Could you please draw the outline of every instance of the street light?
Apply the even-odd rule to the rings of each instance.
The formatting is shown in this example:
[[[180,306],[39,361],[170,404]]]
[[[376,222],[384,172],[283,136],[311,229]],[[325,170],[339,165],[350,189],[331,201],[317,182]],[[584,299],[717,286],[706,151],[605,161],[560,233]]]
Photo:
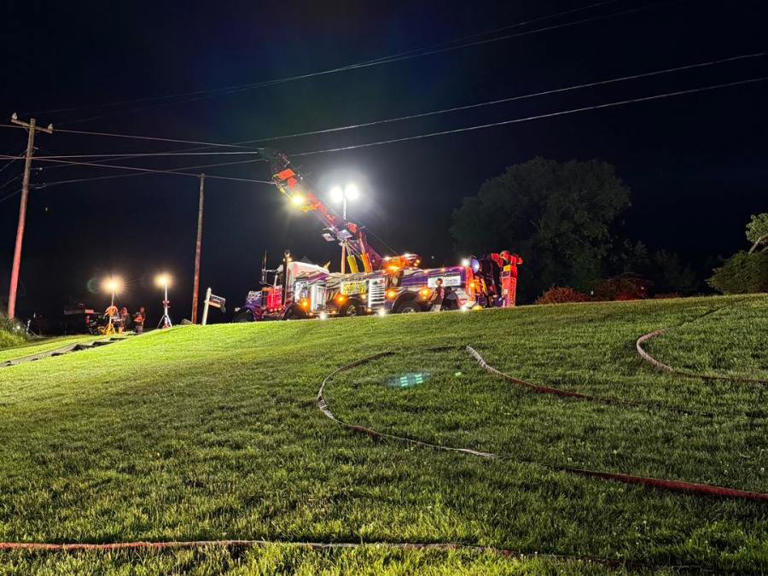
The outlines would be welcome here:
[[[334,202],[342,204],[342,213],[343,219],[346,223],[347,217],[347,201],[352,200],[353,201],[359,199],[359,188],[355,183],[350,182],[343,188],[339,185],[333,186],[330,191],[331,198]],[[341,266],[341,274],[345,273],[346,261],[345,262],[346,252],[346,243],[342,243]]]
[[[158,325],[158,328],[169,328],[173,326],[168,312],[169,311],[170,303],[168,297],[168,287],[171,281],[170,277],[166,272],[155,277],[155,284],[159,287],[163,288],[164,292],[164,298],[163,303],[164,313]]]

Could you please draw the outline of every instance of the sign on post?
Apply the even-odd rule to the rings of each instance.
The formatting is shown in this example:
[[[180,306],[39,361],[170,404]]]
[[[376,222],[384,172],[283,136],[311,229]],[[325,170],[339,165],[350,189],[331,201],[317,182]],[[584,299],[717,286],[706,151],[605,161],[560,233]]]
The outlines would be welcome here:
[[[223,311],[225,311],[226,298],[212,294],[212,290],[209,286],[206,291],[206,295],[204,305],[202,320],[202,325],[206,325],[207,321],[209,308],[210,306],[221,309]]]

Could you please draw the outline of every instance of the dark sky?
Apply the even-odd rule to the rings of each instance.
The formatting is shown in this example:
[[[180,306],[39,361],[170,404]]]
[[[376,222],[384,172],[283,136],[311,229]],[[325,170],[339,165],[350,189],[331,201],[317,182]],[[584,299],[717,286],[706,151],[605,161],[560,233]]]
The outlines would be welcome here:
[[[216,142],[231,142],[353,124],[765,50],[766,5],[762,0],[708,1],[621,0],[507,32],[518,32],[644,7],[606,19],[404,61],[222,95],[135,102],[143,98],[227,87],[318,71],[444,43],[525,20],[591,4],[590,0],[495,2],[77,2],[5,0],[2,16],[3,89],[0,93],[0,114],[6,123],[12,112],[63,128],[136,134]],[[506,166],[540,156],[561,160],[601,158],[612,163],[632,191],[633,208],[625,215],[628,234],[652,247],[677,251],[697,266],[744,246],[743,227],[751,212],[765,211],[768,174],[768,83],[402,143],[296,158],[324,194],[331,183],[355,178],[361,185],[364,199],[350,206],[351,217],[365,224],[395,250],[413,250],[439,265],[457,260],[448,231],[452,211],[486,179],[500,174]],[[33,189],[30,198],[18,310],[21,317],[42,310],[53,316],[70,300],[104,307],[106,296],[88,291],[112,270],[128,282],[123,300],[132,309],[144,303],[157,315],[160,299],[151,281],[156,271],[169,270],[177,278],[172,293],[175,317],[189,316],[198,182],[192,177],[151,175]],[[273,265],[284,248],[324,263],[338,251],[319,237],[320,227],[311,215],[294,215],[274,188],[262,185],[208,180],[201,282],[238,304],[257,281],[262,253],[268,249]],[[396,138],[712,84],[768,75],[766,57],[742,62],[377,127],[280,141],[273,144],[289,154]],[[168,151],[186,146],[55,133],[38,135],[38,155]],[[18,209],[18,194],[0,203],[0,303],[6,296]],[[97,168],[57,167],[37,161],[33,185],[117,173]],[[121,161],[136,166],[166,168],[243,159],[214,156]],[[270,176],[265,164],[207,169],[209,173],[265,180]],[[0,154],[20,154],[26,145],[23,131],[1,129]],[[21,172],[21,161],[0,173],[0,187]],[[0,199],[18,188],[18,179],[0,189]],[[116,107],[103,104],[126,100],[134,102]]]

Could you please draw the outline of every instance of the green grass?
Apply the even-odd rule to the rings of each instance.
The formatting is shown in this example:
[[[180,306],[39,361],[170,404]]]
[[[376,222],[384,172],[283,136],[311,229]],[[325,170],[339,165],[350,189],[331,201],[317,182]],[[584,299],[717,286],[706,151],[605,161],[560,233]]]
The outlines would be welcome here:
[[[5,576],[26,576],[30,574],[94,576],[108,574],[192,574],[199,576],[264,576],[278,574],[304,576],[336,576],[340,574],[353,574],[357,576],[401,576],[417,574],[423,576],[441,576],[453,574],[485,576],[521,576],[539,574],[575,575],[588,574],[595,576],[629,574],[628,569],[608,567],[594,562],[530,557],[506,557],[492,552],[391,550],[376,546],[368,546],[356,549],[316,551],[290,544],[278,544],[246,550],[231,550],[216,548],[207,548],[170,552],[149,552],[141,554],[122,552],[83,552],[60,555],[45,553],[19,552],[8,555],[3,565]],[[655,574],[673,574],[669,571],[656,571]]]
[[[0,352],[4,349],[22,345],[26,342],[25,335],[19,334],[5,327],[11,324],[3,318],[0,317]]]
[[[654,371],[633,352],[637,336],[660,327],[680,326],[647,346],[661,360],[676,366],[757,376],[768,374],[764,335],[768,329],[768,297],[743,297],[522,308],[507,310],[300,322],[175,328],[93,350],[0,370],[0,540],[75,542],[257,538],[281,541],[363,542],[457,542],[568,556],[596,556],[656,568],[683,565],[720,571],[768,571],[768,505],[749,502],[704,498],[572,476],[550,468],[566,465],[668,477],[768,492],[765,387],[678,377]],[[433,573],[605,573],[609,568],[574,561],[508,558],[492,554],[381,550],[377,548],[319,552],[281,545],[235,553],[212,550],[159,553],[0,554],[0,573],[199,573]],[[341,429],[318,412],[314,398],[323,376],[340,366],[385,348],[398,353],[340,374],[328,384],[329,406],[345,420],[441,443],[501,452],[510,457],[494,462],[379,440]],[[473,344],[491,365],[536,383],[602,396],[649,403],[649,408],[602,405],[529,393],[484,372],[461,350],[427,352],[426,347]],[[423,385],[403,391],[385,386],[387,378],[416,370],[433,374]],[[682,416],[669,408],[710,414]]]

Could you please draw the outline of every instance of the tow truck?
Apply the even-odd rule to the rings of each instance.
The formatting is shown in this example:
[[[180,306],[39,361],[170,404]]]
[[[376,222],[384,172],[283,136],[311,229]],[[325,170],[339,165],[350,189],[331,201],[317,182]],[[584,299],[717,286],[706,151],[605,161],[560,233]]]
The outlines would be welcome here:
[[[507,251],[496,253],[480,258],[467,258],[458,266],[427,269],[420,268],[421,258],[413,253],[384,257],[370,245],[363,226],[338,217],[314,194],[309,184],[284,153],[264,150],[263,154],[270,160],[275,187],[295,206],[304,212],[313,212],[323,226],[323,238],[345,248],[350,273],[334,273],[323,267],[293,260],[287,250],[280,266],[272,271],[266,268],[266,257],[262,267],[262,284],[259,290],[249,292],[245,304],[235,315],[234,322],[264,320],[418,312],[430,310],[430,300],[438,279],[442,279],[447,292],[443,309],[468,309],[482,307],[509,307],[515,305],[517,268],[523,262],[520,257]]]

